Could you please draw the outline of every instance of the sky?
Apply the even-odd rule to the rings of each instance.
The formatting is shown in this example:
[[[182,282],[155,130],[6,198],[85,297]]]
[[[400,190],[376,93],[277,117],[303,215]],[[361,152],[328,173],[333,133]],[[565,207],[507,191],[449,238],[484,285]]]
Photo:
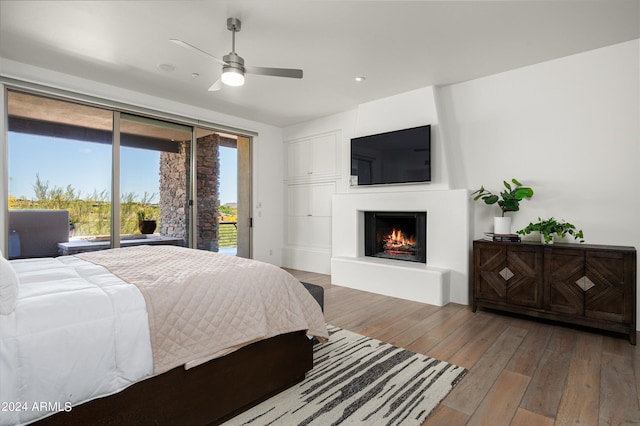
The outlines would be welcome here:
[[[38,176],[42,182],[48,182],[50,189],[55,186],[65,188],[70,184],[76,192],[80,191],[80,198],[88,197],[96,191],[110,193],[111,183],[111,145],[9,132],[9,196],[35,199],[33,187]],[[140,201],[145,192],[156,195],[152,202],[159,202],[159,166],[160,152],[126,147],[121,147],[121,194],[132,192],[137,196],[135,200]],[[220,205],[237,201],[237,149],[220,147]]]

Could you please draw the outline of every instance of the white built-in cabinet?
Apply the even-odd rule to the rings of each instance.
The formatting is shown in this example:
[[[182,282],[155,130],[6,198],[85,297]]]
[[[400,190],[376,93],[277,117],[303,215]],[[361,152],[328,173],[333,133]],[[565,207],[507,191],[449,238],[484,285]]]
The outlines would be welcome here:
[[[332,197],[336,190],[339,177],[339,142],[340,132],[330,132],[285,142],[286,146],[285,205],[285,245],[283,253],[284,266],[296,269],[330,274],[331,238],[331,205]]]
[[[316,136],[312,138],[291,141],[287,143],[287,180],[308,179],[335,178],[337,174],[337,154],[338,150],[336,133],[330,133]]]
[[[320,183],[294,184],[287,185],[288,213],[287,229],[288,237],[288,245],[327,249],[331,249],[331,199],[335,191],[335,182],[318,182]]]

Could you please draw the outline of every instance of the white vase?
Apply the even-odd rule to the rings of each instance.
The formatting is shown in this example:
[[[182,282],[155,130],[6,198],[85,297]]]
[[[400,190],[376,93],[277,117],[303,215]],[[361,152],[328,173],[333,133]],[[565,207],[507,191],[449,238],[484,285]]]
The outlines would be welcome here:
[[[511,217],[494,217],[494,234],[511,234]]]
[[[555,235],[553,234],[552,233],[551,238],[549,242],[545,241],[545,239],[544,234],[540,233],[540,237],[542,245],[543,244],[554,244]]]

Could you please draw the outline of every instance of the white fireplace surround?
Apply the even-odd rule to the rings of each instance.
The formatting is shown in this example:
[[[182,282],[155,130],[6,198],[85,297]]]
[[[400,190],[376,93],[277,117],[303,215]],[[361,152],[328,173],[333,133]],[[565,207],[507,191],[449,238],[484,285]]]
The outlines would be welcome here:
[[[469,198],[467,190],[440,190],[406,191],[399,190],[392,192],[375,192],[335,194],[332,201],[332,251],[331,268],[332,282],[338,285],[390,296],[442,306],[450,302],[465,304],[469,302],[468,271],[469,229],[468,206]],[[427,211],[427,264],[423,264],[403,261],[368,257],[364,257],[364,211]]]

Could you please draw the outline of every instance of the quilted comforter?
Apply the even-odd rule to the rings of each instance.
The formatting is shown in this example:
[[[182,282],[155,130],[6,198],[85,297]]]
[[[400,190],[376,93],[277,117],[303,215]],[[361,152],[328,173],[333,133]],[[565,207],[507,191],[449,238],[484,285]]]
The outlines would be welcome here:
[[[223,355],[253,342],[280,334],[301,330],[322,340],[328,337],[323,315],[316,301],[294,277],[274,265],[253,260],[172,246],[140,246],[123,249],[118,249],[79,254],[79,258],[102,266],[125,281],[138,287],[145,299],[148,314],[155,375],[180,365],[191,367]]]

